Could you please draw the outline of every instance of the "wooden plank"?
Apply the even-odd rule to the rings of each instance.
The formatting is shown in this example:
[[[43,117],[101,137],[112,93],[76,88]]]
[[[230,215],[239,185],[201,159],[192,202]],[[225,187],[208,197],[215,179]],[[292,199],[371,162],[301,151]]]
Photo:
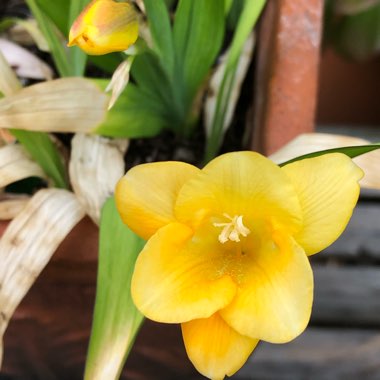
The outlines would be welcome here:
[[[315,285],[315,294],[312,318],[312,322],[325,325],[329,324],[337,326],[380,326],[380,268],[355,266],[351,267],[341,266],[326,266],[314,265]]]
[[[299,338],[287,344],[277,345],[261,343],[245,365],[233,378],[237,380],[305,380],[359,380],[380,380],[380,330],[362,330],[315,328],[308,328]]]
[[[316,126],[316,132],[321,133],[327,133],[340,135],[344,135],[356,137],[371,141],[373,143],[380,141],[380,129],[373,126],[360,124],[360,126],[356,125],[352,125],[341,124],[337,125],[333,124],[323,124]],[[351,85],[351,83],[348,84]]]

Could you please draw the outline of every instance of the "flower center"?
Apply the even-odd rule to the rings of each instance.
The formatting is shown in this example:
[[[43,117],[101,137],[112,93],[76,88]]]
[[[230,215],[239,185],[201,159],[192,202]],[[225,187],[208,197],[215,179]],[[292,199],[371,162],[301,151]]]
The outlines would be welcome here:
[[[218,239],[222,244],[226,243],[229,240],[236,242],[240,242],[240,235],[245,237],[251,232],[243,223],[243,215],[231,217],[227,214],[223,214],[226,218],[230,220],[230,222],[222,223],[212,223],[216,227],[223,227],[222,232],[219,234]]]

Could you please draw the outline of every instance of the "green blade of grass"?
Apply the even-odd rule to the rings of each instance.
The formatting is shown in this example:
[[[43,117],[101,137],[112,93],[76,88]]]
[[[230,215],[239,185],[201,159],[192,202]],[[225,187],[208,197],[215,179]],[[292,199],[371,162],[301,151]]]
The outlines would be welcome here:
[[[380,144],[372,144],[370,145],[352,146],[336,148],[330,149],[314,152],[297,157],[280,164],[278,166],[284,166],[297,161],[301,160],[320,156],[325,154],[334,153],[341,153],[353,158],[375,150],[380,149]]]
[[[47,133],[26,131],[22,130],[12,129],[11,132],[29,153],[32,157],[41,167],[49,178],[53,180],[55,187],[67,189],[69,188],[65,169],[62,158],[56,147],[50,138]]]
[[[143,240],[138,237],[123,224],[116,209],[114,199],[110,198],[103,207],[100,227],[99,260],[96,299],[92,330],[85,371],[85,380],[100,379],[114,380],[119,377],[124,363],[127,357],[143,319],[143,317],[134,305],[130,293],[131,279],[136,259],[144,244]]]

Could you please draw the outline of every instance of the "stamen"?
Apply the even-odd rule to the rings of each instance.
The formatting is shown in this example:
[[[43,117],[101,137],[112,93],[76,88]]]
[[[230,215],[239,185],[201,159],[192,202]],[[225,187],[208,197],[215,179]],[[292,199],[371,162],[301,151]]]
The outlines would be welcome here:
[[[218,238],[219,241],[223,244],[230,240],[236,242],[240,242],[240,235],[245,237],[251,232],[243,223],[243,215],[231,217],[227,214],[222,214],[232,222],[222,223],[212,223],[216,227],[224,227]]]
[[[245,226],[244,225],[242,220],[243,216],[238,216],[236,220],[236,225],[237,229],[241,235],[242,234],[245,238],[250,232],[250,230]]]

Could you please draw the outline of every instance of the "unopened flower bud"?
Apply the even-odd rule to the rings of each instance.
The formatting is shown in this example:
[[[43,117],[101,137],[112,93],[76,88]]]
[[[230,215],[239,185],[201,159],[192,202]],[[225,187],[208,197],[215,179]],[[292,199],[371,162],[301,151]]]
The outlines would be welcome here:
[[[120,2],[116,2],[112,0],[93,0],[80,14],[71,27],[68,46],[78,45],[82,50],[91,55],[99,55],[106,54],[111,52],[127,50],[138,38],[138,15],[134,8],[130,3]]]

